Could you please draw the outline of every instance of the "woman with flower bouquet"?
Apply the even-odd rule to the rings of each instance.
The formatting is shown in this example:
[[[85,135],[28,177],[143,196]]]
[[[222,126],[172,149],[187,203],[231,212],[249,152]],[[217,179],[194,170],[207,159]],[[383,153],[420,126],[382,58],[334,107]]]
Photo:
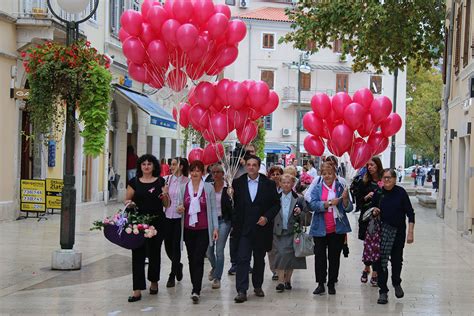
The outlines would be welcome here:
[[[297,195],[292,189],[296,181],[295,177],[289,174],[283,174],[280,178],[280,186],[282,190],[280,199],[281,203],[280,211],[274,220],[273,239],[273,245],[275,252],[274,260],[273,264],[278,276],[278,284],[276,288],[277,293],[292,289],[291,280],[292,274],[294,269],[306,269],[306,261],[305,257],[296,257],[293,245],[295,230],[301,231],[300,225],[305,216],[306,211],[304,198]]]
[[[136,210],[139,214],[155,216],[152,222],[158,233],[153,237],[147,238],[143,246],[132,250],[133,295],[128,298],[129,303],[141,300],[141,291],[146,289],[145,274],[145,258],[149,257],[148,275],[148,279],[151,283],[149,293],[155,296],[158,292],[158,282],[160,278],[161,249],[161,245],[163,241],[163,225],[165,218],[163,207],[169,205],[169,196],[162,192],[165,183],[163,178],[160,177],[160,164],[154,155],[146,154],[137,159],[137,172],[136,177],[130,179],[127,188],[125,204],[130,205],[136,205]]]

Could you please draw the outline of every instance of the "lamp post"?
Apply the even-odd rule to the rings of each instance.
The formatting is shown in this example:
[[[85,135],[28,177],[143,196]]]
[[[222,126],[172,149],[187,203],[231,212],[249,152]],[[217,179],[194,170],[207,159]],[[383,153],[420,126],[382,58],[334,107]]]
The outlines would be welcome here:
[[[395,169],[396,165],[396,137],[395,133],[392,137],[391,142],[390,163],[390,168]],[[397,86],[398,72],[398,68],[394,70],[394,91],[393,108],[393,112],[396,113],[397,109]]]
[[[301,157],[300,148],[300,144],[301,120],[300,116],[301,106],[301,74],[309,74],[312,70],[311,66],[308,63],[308,59],[305,55],[305,53],[301,53],[299,57],[299,62],[292,62],[289,68],[293,69],[298,71],[297,90],[298,96],[297,102],[296,119],[296,124],[297,128],[296,135],[297,139],[296,140],[296,158],[299,165],[300,163],[300,155]]]
[[[61,249],[53,252],[52,259],[52,269],[63,270],[76,270],[81,268],[81,261],[82,257],[81,253],[75,252],[73,249],[75,238],[76,198],[75,179],[74,172],[75,138],[75,116],[76,100],[70,97],[65,96],[66,106],[65,159],[64,185],[62,193],[60,229],[60,241]],[[66,45],[69,46],[79,39],[79,24],[85,22],[93,16],[97,9],[99,0],[95,0],[94,7],[86,17],[79,20],[68,20],[61,17],[53,8],[51,4],[51,0],[47,0],[48,9],[57,19],[66,24]],[[57,0],[57,3],[64,12],[74,15],[85,11],[90,2],[89,0]]]

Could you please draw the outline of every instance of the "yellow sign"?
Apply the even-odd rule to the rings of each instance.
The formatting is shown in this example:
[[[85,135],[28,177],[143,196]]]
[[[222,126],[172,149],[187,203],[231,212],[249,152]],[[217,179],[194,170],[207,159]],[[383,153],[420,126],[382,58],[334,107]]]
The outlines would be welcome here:
[[[21,211],[28,212],[45,212],[45,180],[21,180]]]
[[[46,208],[49,209],[61,209],[62,192],[63,186],[64,184],[62,179],[46,179]]]
[[[19,89],[15,88],[14,91],[14,98],[17,99],[27,99],[29,96],[30,90],[28,89]]]

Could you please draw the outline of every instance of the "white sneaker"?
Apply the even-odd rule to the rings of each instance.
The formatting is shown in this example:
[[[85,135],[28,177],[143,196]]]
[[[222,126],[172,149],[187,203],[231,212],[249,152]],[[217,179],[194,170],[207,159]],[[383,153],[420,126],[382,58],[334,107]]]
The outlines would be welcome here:
[[[219,279],[214,279],[212,285],[212,289],[219,289],[221,285],[221,283]]]
[[[192,293],[191,298],[194,304],[198,304],[199,302],[200,296],[198,294],[194,293]]]
[[[214,279],[213,275],[214,269],[211,269],[208,274],[208,277],[209,281],[213,281]]]

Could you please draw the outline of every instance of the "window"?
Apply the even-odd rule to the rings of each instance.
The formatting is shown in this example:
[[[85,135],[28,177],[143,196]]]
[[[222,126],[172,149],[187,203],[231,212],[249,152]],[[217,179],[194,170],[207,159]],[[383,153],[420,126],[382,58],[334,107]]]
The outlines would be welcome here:
[[[306,129],[305,131],[302,121],[303,123],[303,118],[305,114],[309,112],[309,110],[300,110],[299,114],[298,121],[300,125],[300,131],[304,131],[305,133]]]
[[[471,0],[467,0],[465,1],[466,9],[466,14],[465,23],[464,36],[463,57],[463,67],[465,67],[468,65],[469,57],[469,48],[470,36],[469,38],[470,32],[470,22]]]
[[[274,38],[275,34],[271,33],[263,33],[262,38],[262,48],[265,49],[274,49]]]
[[[300,87],[302,91],[307,91],[311,90],[311,73],[306,74],[302,73],[300,73]]]
[[[339,92],[348,92],[348,74],[336,74],[336,93]]]
[[[122,14],[125,10],[125,0],[110,0],[110,31],[112,35],[118,36],[119,31],[120,27],[120,18]]]
[[[263,117],[264,129],[267,130],[272,130],[272,114],[270,114],[268,115]]]
[[[225,0],[225,4],[228,5],[235,6],[236,2],[235,4],[235,0]]]
[[[370,89],[373,94],[381,94],[382,90],[382,76],[374,75],[372,76],[370,76],[370,84],[369,82]]]
[[[274,89],[274,71],[268,70],[262,70],[261,73],[261,81],[263,81],[267,84],[270,89]]]
[[[340,40],[335,40],[333,44],[333,52],[336,53],[342,53],[342,41]]]
[[[461,5],[458,10],[457,16],[456,33],[456,38],[454,62],[454,68],[456,76],[459,72],[460,68],[460,62],[461,42],[461,38],[462,18],[462,5]]]

